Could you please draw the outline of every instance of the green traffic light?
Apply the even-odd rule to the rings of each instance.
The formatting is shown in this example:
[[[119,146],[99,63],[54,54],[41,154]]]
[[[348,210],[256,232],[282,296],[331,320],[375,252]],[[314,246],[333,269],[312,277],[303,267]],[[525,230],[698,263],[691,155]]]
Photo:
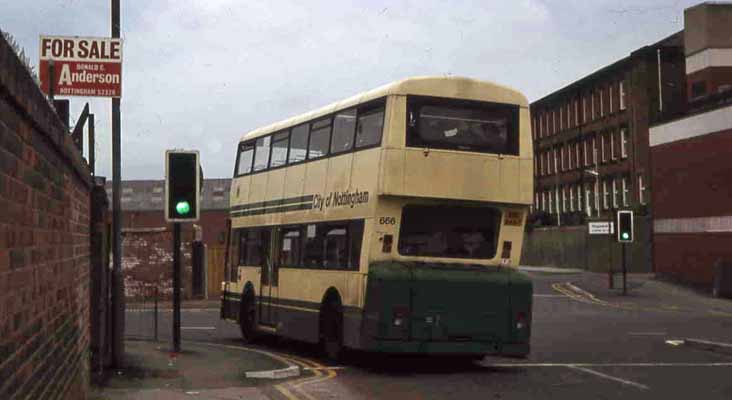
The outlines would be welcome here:
[[[189,202],[187,201],[179,201],[176,205],[176,210],[179,215],[185,215],[189,213],[191,208]]]
[[[622,233],[622,237],[624,240],[628,240],[630,236],[629,233],[625,232]]]

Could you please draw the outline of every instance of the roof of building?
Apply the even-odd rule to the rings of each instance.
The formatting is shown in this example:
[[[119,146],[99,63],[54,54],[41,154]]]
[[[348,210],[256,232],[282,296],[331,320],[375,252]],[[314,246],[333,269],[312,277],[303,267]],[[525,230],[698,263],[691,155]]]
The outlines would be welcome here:
[[[148,211],[163,210],[165,201],[164,197],[165,193],[165,180],[128,180],[121,182],[122,186],[121,201],[122,209],[126,211]],[[201,210],[225,210],[229,208],[229,194],[231,179],[227,178],[223,179],[204,179],[202,194]],[[112,182],[107,180],[105,187],[111,209]]]
[[[528,102],[525,96],[518,91],[514,89],[494,83],[462,77],[448,76],[423,76],[409,78],[384,85],[375,89],[360,93],[343,100],[338,101],[318,109],[259,128],[244,135],[241,140],[248,140],[305,122],[344,109],[389,95],[427,95],[454,98],[458,98],[466,93],[473,95],[478,98],[490,101],[512,104],[517,104],[523,107],[528,107]],[[434,91],[436,86],[440,92]],[[452,84],[443,84],[448,82]]]
[[[668,47],[683,47],[684,43],[684,31],[682,30],[671,35],[657,42],[647,46],[642,47],[632,52],[627,56],[595,71],[557,90],[552,92],[537,100],[532,102],[531,105],[535,106],[541,103],[551,100],[556,97],[560,97],[569,92],[576,90],[591,81],[602,79],[606,74],[614,72],[623,67],[638,56],[648,54],[649,51],[655,52],[657,48]]]

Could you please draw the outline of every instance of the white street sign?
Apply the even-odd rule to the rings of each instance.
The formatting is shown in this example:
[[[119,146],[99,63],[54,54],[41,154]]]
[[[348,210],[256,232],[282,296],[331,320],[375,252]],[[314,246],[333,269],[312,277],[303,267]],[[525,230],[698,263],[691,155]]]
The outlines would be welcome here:
[[[600,222],[589,222],[588,226],[590,235],[609,235],[614,233],[614,226],[613,222],[607,221],[602,221]]]

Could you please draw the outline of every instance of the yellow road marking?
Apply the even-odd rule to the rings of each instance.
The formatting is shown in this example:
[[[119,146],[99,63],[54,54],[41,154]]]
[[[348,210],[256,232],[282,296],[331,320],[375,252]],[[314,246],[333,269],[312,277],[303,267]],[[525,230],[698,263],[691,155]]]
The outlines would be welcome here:
[[[684,309],[680,307],[671,305],[663,305],[660,307],[644,307],[633,304],[625,304],[611,303],[600,299],[591,293],[584,290],[573,285],[568,281],[563,283],[556,283],[552,284],[552,288],[556,291],[561,293],[574,300],[584,303],[597,305],[630,311],[641,311],[673,313],[684,312],[690,312],[693,310]],[[732,317],[732,313],[728,313],[714,310],[707,310],[707,313],[719,316]],[[564,285],[576,288],[576,290],[569,289],[563,286]]]

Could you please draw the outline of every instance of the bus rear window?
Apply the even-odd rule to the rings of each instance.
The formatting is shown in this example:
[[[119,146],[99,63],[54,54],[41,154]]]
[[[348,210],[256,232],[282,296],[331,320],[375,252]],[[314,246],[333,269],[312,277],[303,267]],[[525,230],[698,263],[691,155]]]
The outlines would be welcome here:
[[[518,155],[518,106],[510,105],[436,98],[410,97],[408,101],[407,124],[407,145],[411,147],[433,148],[503,154]]]
[[[500,212],[494,208],[483,207],[437,206],[410,205],[403,208],[399,237],[398,250],[401,255],[410,256],[453,258],[492,259],[496,254],[498,231],[500,220]]]

